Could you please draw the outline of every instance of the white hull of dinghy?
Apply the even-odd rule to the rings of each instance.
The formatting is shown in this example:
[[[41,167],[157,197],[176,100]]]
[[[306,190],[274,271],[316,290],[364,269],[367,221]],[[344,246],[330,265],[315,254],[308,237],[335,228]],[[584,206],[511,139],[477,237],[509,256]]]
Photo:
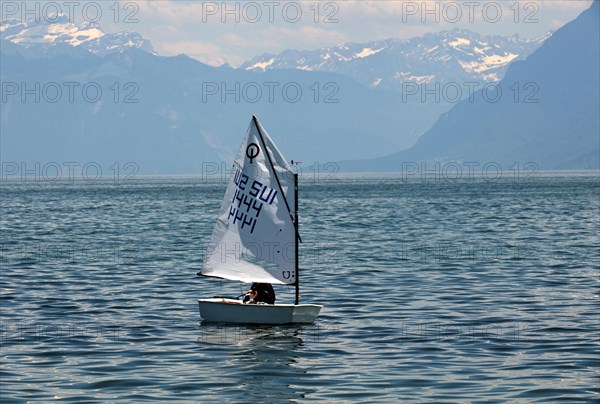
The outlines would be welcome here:
[[[225,298],[198,299],[200,315],[205,321],[235,323],[258,324],[276,324],[313,323],[321,310],[322,306],[318,305],[306,304],[297,305],[289,304],[244,304],[238,300]]]

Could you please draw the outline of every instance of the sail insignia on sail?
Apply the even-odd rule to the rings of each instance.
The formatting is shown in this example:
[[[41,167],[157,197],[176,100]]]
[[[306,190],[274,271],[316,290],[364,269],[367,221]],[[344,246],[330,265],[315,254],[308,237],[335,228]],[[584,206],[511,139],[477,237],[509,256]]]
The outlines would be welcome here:
[[[294,207],[294,174],[291,168],[257,119],[253,117],[233,164],[233,169],[213,232],[211,241],[206,249],[201,274],[204,275],[245,282],[262,282],[282,284],[293,284],[296,280],[295,259],[296,225],[293,220]]]

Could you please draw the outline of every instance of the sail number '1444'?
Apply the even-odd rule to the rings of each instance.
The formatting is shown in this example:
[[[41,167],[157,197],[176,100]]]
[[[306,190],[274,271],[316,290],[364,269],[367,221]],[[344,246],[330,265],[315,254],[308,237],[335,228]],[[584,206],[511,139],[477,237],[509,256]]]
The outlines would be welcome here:
[[[249,185],[250,177],[242,172],[241,170],[237,169],[233,179],[234,182],[237,186],[229,211],[228,220],[235,224],[239,221],[241,224],[240,229],[249,229],[251,235],[253,233],[260,213],[264,203],[273,204],[276,198],[278,192],[257,180],[252,180],[252,184]]]

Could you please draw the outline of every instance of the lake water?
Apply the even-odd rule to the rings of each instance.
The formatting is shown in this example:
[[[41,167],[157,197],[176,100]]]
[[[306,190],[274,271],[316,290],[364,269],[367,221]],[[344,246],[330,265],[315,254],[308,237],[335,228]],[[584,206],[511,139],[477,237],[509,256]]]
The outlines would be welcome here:
[[[600,400],[600,282],[600,178],[597,173],[538,173],[527,178],[409,179],[393,175],[303,176],[300,185],[302,302],[325,305],[315,324],[302,326],[230,326],[201,323],[196,299],[217,294],[238,295],[244,285],[196,276],[225,189],[225,181],[205,182],[200,178],[136,178],[125,181],[11,181],[1,183],[1,251],[0,398],[3,403],[27,401],[105,401],[276,402],[318,400],[334,402],[461,402],[489,400],[518,402],[595,401]],[[279,302],[292,300],[293,288],[279,285],[276,290]]]

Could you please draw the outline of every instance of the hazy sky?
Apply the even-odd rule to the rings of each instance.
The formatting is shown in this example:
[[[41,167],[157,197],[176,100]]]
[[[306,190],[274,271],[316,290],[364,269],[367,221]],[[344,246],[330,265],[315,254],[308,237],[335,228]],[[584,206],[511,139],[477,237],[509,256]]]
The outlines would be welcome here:
[[[186,54],[206,63],[217,65],[227,62],[235,67],[251,57],[267,52],[275,53],[285,49],[313,49],[348,42],[362,42],[393,37],[407,38],[454,28],[464,28],[484,34],[517,34],[527,37],[538,36],[560,27],[574,18],[591,4],[591,0],[513,0],[435,1],[431,0],[405,1],[398,0],[358,1],[347,0],[341,1],[226,1],[144,0],[124,1],[100,1],[28,2],[28,7],[40,7],[39,13],[49,12],[54,7],[46,4],[55,3],[64,11],[72,10],[76,20],[97,19],[102,28],[109,32],[124,30],[137,31],[152,42],[159,54],[166,55]],[[21,8],[22,2],[3,0],[3,17],[13,9],[6,9],[8,3]],[[102,16],[97,18],[96,7],[99,3],[102,8]]]

